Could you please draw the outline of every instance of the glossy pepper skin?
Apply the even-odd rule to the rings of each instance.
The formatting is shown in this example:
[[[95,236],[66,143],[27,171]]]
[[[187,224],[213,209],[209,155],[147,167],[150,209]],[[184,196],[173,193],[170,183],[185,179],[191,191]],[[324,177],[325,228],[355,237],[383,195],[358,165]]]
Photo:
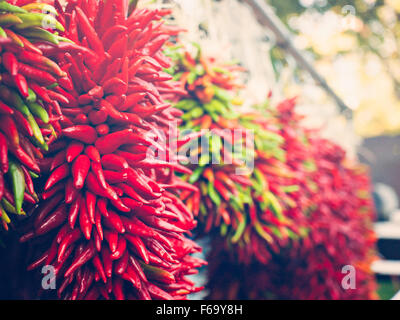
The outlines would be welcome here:
[[[256,239],[252,238],[250,250],[265,252],[271,257],[265,264],[258,259],[243,260],[239,257],[247,256],[248,247],[233,248],[221,238],[214,237],[212,250],[208,258],[210,262],[208,286],[210,290],[209,298],[214,299],[327,299],[377,299],[375,279],[370,267],[375,257],[376,238],[372,229],[374,210],[367,168],[347,158],[344,150],[330,141],[321,138],[319,131],[309,131],[303,128],[300,121],[301,117],[295,111],[295,100],[289,99],[279,104],[273,113],[285,141],[287,151],[287,160],[302,166],[303,151],[311,155],[312,163],[308,162],[304,172],[307,176],[307,185],[301,186],[300,192],[308,194],[307,198],[313,201],[309,203],[306,217],[293,216],[295,223],[301,224],[307,228],[307,235],[288,245],[283,245],[277,250],[271,250]],[[342,268],[346,265],[353,265],[356,271],[355,283],[357,290],[345,290],[342,286],[343,277]],[[231,267],[232,273],[225,272],[227,263]],[[263,115],[259,114],[257,118],[261,119]],[[241,282],[236,282],[239,277]]]
[[[44,222],[54,215],[47,205],[40,205],[34,214],[33,237],[22,237],[23,241],[32,241],[37,246],[29,269],[41,267],[43,251],[49,256],[45,262],[55,265],[60,286],[56,294],[62,299],[185,299],[187,294],[200,290],[185,276],[194,272],[205,262],[189,255],[201,249],[184,234],[196,226],[193,215],[179,200],[180,186],[166,187],[175,177],[174,171],[189,172],[173,158],[157,159],[157,153],[170,154],[168,141],[177,139],[177,133],[169,134],[169,124],[176,119],[176,110],[164,102],[159,90],[170,86],[160,72],[170,63],[162,53],[162,44],[177,31],[159,21],[169,11],[138,9],[116,0],[106,1],[68,1],[64,10],[57,1],[54,5],[65,28],[63,36],[76,42],[56,46],[44,44],[38,47],[54,59],[67,73],[67,85],[58,92],[69,100],[57,100],[64,119],[60,122],[61,136],[46,155],[55,168],[43,165],[49,188],[43,193],[56,211],[65,206],[67,214],[59,225],[59,214],[43,236],[37,234]],[[50,199],[61,196],[66,201],[53,203]],[[153,76],[141,72],[141,68],[150,68]],[[52,244],[49,249],[42,241],[45,237]],[[100,125],[107,126],[107,130],[97,130]]]
[[[33,36],[32,31],[42,34],[46,33],[41,23],[37,18],[37,10],[45,3],[37,3],[34,8],[26,7],[18,1],[3,1],[0,8],[2,22],[0,31],[5,42],[1,45],[0,54],[1,59],[0,68],[0,168],[4,183],[0,184],[0,209],[5,212],[0,217],[2,229],[8,230],[8,223],[12,221],[12,216],[7,214],[25,214],[24,209],[29,208],[27,202],[36,203],[38,199],[32,178],[40,174],[40,162],[43,157],[43,152],[47,151],[58,133],[60,114],[55,106],[56,101],[50,98],[48,94],[53,93],[55,89],[46,87],[48,85],[58,85],[58,81],[67,74],[60,69],[58,64],[45,55],[34,42],[39,40],[44,44],[49,43],[47,39],[37,35]],[[54,17],[48,17],[54,22]],[[49,5],[49,9],[56,10]]]

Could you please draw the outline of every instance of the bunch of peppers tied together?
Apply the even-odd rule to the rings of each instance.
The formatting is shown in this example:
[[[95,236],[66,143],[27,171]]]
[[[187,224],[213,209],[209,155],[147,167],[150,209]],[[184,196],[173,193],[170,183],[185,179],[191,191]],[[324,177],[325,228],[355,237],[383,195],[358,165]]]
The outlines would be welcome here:
[[[181,197],[197,216],[200,224],[197,230],[199,235],[219,232],[227,246],[234,249],[241,263],[250,263],[254,258],[263,263],[268,263],[272,252],[279,252],[280,248],[306,234],[306,230],[300,222],[305,220],[305,214],[311,205],[308,193],[300,192],[306,185],[306,163],[308,155],[296,134],[292,133],[294,141],[289,154],[284,150],[287,146],[276,119],[253,113],[240,112],[240,99],[236,97],[239,87],[238,74],[241,69],[237,64],[223,64],[212,58],[204,57],[197,45],[194,54],[180,45],[171,45],[166,50],[166,54],[174,60],[174,66],[168,70],[181,84],[181,88],[187,91],[187,95],[176,95],[173,100],[178,108],[183,111],[181,129],[183,135],[187,132],[201,132],[201,137],[183,146],[181,150],[191,161],[187,166],[193,170],[193,174],[184,176],[189,183],[194,183],[201,192],[187,190],[182,193]]]
[[[290,149],[296,146],[293,133],[303,136],[302,148],[310,155],[312,160],[307,162],[307,186],[312,202],[306,215],[306,224],[301,217],[301,224],[307,228],[309,234],[273,253],[268,263],[264,264],[254,260],[248,265],[238,263],[237,252],[231,250],[218,238],[213,239],[212,251],[208,258],[210,262],[209,277],[210,298],[215,299],[227,298],[234,299],[263,299],[267,298],[278,299],[375,299],[376,284],[370,266],[375,257],[374,250],[376,240],[372,228],[372,222],[374,213],[370,190],[370,183],[366,168],[357,163],[347,160],[344,150],[330,141],[320,138],[318,131],[308,131],[302,128],[299,122],[301,117],[294,112],[295,100],[286,100],[277,107],[274,118],[278,119],[282,135],[286,140],[287,155],[296,155],[296,151]],[[350,269],[342,270],[346,266],[350,266],[355,272],[352,286],[348,287],[345,277]],[[226,272],[227,268],[226,264],[229,264],[231,272]]]
[[[32,3],[20,7],[4,1],[0,1],[0,53],[1,57],[0,76],[0,218],[3,229],[8,230],[8,225],[11,221],[9,214],[25,215],[24,203],[35,204],[38,200],[33,181],[40,173],[39,161],[43,158],[43,152],[48,151],[50,145],[54,142],[61,132],[59,121],[62,115],[58,100],[63,99],[59,89],[68,82],[65,71],[60,68],[58,64],[38,48],[37,42],[48,43],[59,43],[67,40],[55,33],[64,29],[54,16],[46,13],[51,12],[56,13],[54,8],[44,3]],[[44,20],[57,32],[52,33],[45,29]]]
[[[162,95],[173,92],[176,86],[162,70],[170,66],[170,60],[162,54],[163,44],[180,30],[164,24],[162,17],[170,12],[163,10],[137,9],[133,3],[117,0],[81,0],[67,2],[64,9],[57,0],[54,6],[63,29],[62,36],[71,41],[62,44],[40,43],[36,46],[44,53],[54,59],[67,74],[65,85],[57,87],[59,95],[57,100],[62,116],[60,120],[61,136],[51,146],[40,164],[41,173],[46,177],[40,195],[41,201],[24,227],[25,231],[20,240],[31,242],[34,247],[30,270],[47,265],[53,265],[57,282],[57,296],[66,299],[185,299],[187,294],[200,290],[185,276],[195,272],[205,262],[189,255],[201,249],[184,234],[196,226],[192,213],[179,198],[179,194],[187,185],[175,176],[175,171],[189,174],[189,170],[175,161],[169,142],[179,138],[170,132],[169,124],[182,114],[163,100]],[[168,155],[166,159],[159,159],[160,153]]]

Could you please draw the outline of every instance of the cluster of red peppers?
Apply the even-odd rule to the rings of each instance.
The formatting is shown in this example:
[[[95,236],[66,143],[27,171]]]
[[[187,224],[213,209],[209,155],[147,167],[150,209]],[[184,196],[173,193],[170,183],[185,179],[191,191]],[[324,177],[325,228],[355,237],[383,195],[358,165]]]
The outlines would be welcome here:
[[[292,243],[281,247],[279,251],[270,250],[271,255],[269,261],[265,263],[254,260],[247,264],[239,263],[236,251],[230,250],[221,239],[214,238],[209,257],[209,280],[210,298],[215,299],[227,298],[236,299],[376,299],[374,276],[370,268],[375,257],[374,248],[376,239],[372,230],[372,222],[374,213],[372,200],[370,194],[370,183],[367,170],[362,166],[347,160],[344,150],[332,142],[320,138],[318,132],[308,131],[301,127],[299,115],[294,111],[295,100],[286,100],[272,111],[279,123],[287,152],[287,160],[294,165],[305,161],[303,152],[310,155],[312,161],[306,159],[306,184],[299,190],[308,195],[303,199],[309,202],[304,204],[307,211],[303,216],[293,217],[295,223],[304,226],[308,230],[307,235]],[[354,281],[351,287],[346,286],[350,280],[345,278],[349,274],[349,270],[353,270]],[[299,144],[299,135],[303,141]]]
[[[179,145],[178,133],[171,133],[170,124],[181,116],[181,112],[165,102],[163,96],[174,92],[176,86],[162,69],[170,67],[170,60],[162,54],[163,44],[180,30],[164,24],[162,17],[170,13],[166,10],[136,9],[135,3],[122,0],[97,1],[93,0],[69,1],[64,8],[57,0],[44,9],[57,16],[56,29],[44,29],[46,40],[35,26],[23,20],[36,28],[32,33],[36,43],[23,51],[13,44],[7,57],[15,58],[11,64],[2,54],[2,60],[5,71],[2,75],[5,90],[12,91],[13,95],[0,92],[8,118],[17,114],[17,132],[31,128],[19,119],[25,119],[7,105],[12,105],[24,115],[16,101],[27,99],[50,114],[39,132],[49,137],[38,146],[49,144],[36,159],[35,166],[25,168],[42,175],[36,191],[41,201],[29,211],[31,217],[22,226],[21,242],[28,242],[32,244],[30,270],[52,265],[58,289],[48,291],[45,296],[69,299],[182,299],[199,289],[185,276],[196,272],[205,262],[189,255],[202,249],[184,235],[196,226],[192,213],[179,198],[179,192],[188,185],[175,176],[175,172],[191,173],[175,160],[172,141]],[[25,165],[24,161],[19,159],[18,144],[13,145],[9,135],[10,152]],[[25,76],[28,80],[27,94],[19,87]],[[26,7],[35,11],[38,5],[30,2]],[[37,69],[24,64],[33,60]],[[1,44],[4,52],[8,46],[8,41]],[[28,52],[32,46],[37,52]],[[14,202],[6,196],[11,206]],[[61,79],[57,84],[55,76]]]
[[[0,220],[3,228],[8,231],[8,225],[11,221],[9,214],[25,215],[22,203],[35,204],[38,200],[33,181],[40,173],[39,161],[43,158],[43,154],[56,139],[61,130],[59,122],[61,112],[58,100],[63,97],[58,89],[66,83],[67,79],[66,74],[55,61],[49,59],[37,45],[37,41],[44,43],[58,43],[66,40],[61,37],[46,30],[43,26],[43,19],[56,30],[63,31],[63,26],[51,15],[42,12],[56,13],[54,8],[44,3],[35,3],[19,6],[4,1],[0,3],[0,51],[1,57],[0,78]]]

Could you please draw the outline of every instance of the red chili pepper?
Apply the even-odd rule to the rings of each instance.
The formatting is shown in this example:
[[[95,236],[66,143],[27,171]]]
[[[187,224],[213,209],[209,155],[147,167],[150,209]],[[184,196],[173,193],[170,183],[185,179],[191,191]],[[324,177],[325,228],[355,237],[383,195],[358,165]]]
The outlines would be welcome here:
[[[21,168],[24,174],[25,184],[27,189],[30,194],[36,198],[37,198],[37,196],[35,192],[33,181],[31,176],[28,171],[25,167],[26,166],[21,166]],[[1,153],[1,148],[0,151]]]
[[[22,114],[22,113],[17,110],[15,110],[14,114],[14,118],[17,124],[21,128],[22,128],[24,133],[26,133],[26,135],[32,137],[34,134],[33,130],[29,122]]]
[[[116,252],[118,245],[118,238],[119,240],[118,234],[117,232],[105,231],[104,232],[104,236],[109,245],[109,247],[112,253]],[[111,259],[111,254],[110,257]]]
[[[7,143],[6,139],[3,134],[0,133],[0,157],[1,171],[4,173],[8,172],[8,150]]]
[[[47,265],[53,262],[57,255],[57,248],[58,244],[56,240],[57,239],[54,239],[48,251],[48,255],[45,264]]]
[[[67,164],[63,164],[55,169],[50,176],[47,181],[45,185],[44,190],[46,191],[62,180],[66,178],[69,174],[70,170],[69,171],[69,167]]]
[[[80,211],[80,206],[82,202],[80,194],[78,194],[78,195],[74,201],[72,203],[69,210],[69,215],[68,219],[70,227],[73,229],[75,225],[76,220]]]
[[[106,177],[105,176],[102,168],[100,163],[96,162],[91,162],[91,168],[93,173],[96,177],[101,186],[105,189],[108,189],[109,187],[106,181]]]
[[[0,171],[0,200],[2,199],[4,192],[4,179],[3,172]],[[0,211],[0,218],[2,214]]]
[[[47,90],[47,94],[49,97],[49,98],[58,102],[63,105],[69,105],[70,102],[68,98],[63,95],[52,90]]]
[[[125,300],[125,297],[123,291],[123,280],[120,278],[116,278],[113,282],[113,293],[117,301],[118,300]]]
[[[80,228],[86,239],[90,239],[92,228],[92,223],[88,214],[86,205],[85,201],[86,200],[81,198],[80,205],[79,218]]]
[[[101,252],[103,265],[104,265],[104,270],[107,277],[110,278],[112,277],[112,268],[113,262],[110,257],[111,253],[109,249],[108,248],[104,248]]]
[[[62,151],[58,152],[51,162],[50,171],[52,171],[59,166],[65,163],[66,155],[66,151],[64,150],[60,150]]]
[[[107,135],[109,133],[110,129],[108,125],[106,124],[101,124],[96,126],[96,130],[99,135]]]
[[[100,162],[100,155],[98,150],[94,146],[90,145],[85,148],[85,153],[90,159],[91,160],[98,163]]]
[[[16,147],[12,146],[9,146],[9,151],[24,165],[30,170],[37,173],[40,173],[40,169],[38,165],[35,160],[32,159],[20,146]]]
[[[92,193],[90,191],[86,191],[86,202],[87,210],[89,218],[93,225],[95,222],[95,216],[96,200],[96,196]]]
[[[113,252],[112,250],[111,259],[115,260],[120,259],[125,252],[126,248],[126,241],[124,237],[118,237],[118,243],[116,248]]]
[[[116,150],[122,145],[128,143],[141,143],[147,145],[151,143],[144,138],[134,133],[129,129],[125,129],[127,130],[118,131],[110,134],[106,136],[100,137],[96,142],[96,146],[100,153],[101,154],[108,154],[112,153]]]
[[[1,101],[0,102],[0,114],[10,115],[14,113],[14,110],[7,105],[5,104]]]
[[[100,241],[103,241],[104,237],[104,234],[102,224],[102,218],[101,220],[102,215],[99,209],[98,208],[95,212],[95,224]]]
[[[79,192],[74,186],[73,180],[70,178],[69,178],[66,183],[65,188],[65,203],[69,204],[73,202],[76,198],[78,196]]]
[[[136,259],[131,255],[130,254],[129,259],[130,264],[137,273],[138,274],[140,279],[144,282],[148,282],[148,281],[143,270]]]
[[[72,174],[74,181],[74,185],[76,189],[81,189],[84,185],[85,180],[88,174],[90,167],[90,160],[88,156],[84,155],[79,155],[74,162],[72,166]]]
[[[148,204],[150,202],[144,198],[140,195],[131,187],[126,184],[122,183],[117,185],[119,186],[118,187],[127,195],[135,200],[144,204]]]
[[[48,95],[47,91],[36,83],[32,81],[28,81],[28,85],[35,93],[35,94],[45,102],[49,103],[52,101]]]
[[[86,246],[81,254],[75,256],[73,261],[71,265],[66,272],[65,271],[64,277],[68,277],[69,276],[79,268],[91,259],[93,258],[96,252],[95,248],[92,241],[90,241]]]
[[[28,266],[27,269],[29,271],[33,270],[37,268],[41,265],[47,260],[48,256],[48,252],[47,251],[43,254]]]
[[[111,210],[108,211],[108,216],[105,216],[104,218],[105,222],[107,222],[119,233],[124,233],[125,231],[122,221],[119,215],[113,211]]]
[[[67,217],[66,205],[61,204],[54,212],[41,222],[39,226],[36,228],[35,233],[37,235],[42,235],[59,226],[64,222]]]
[[[95,255],[92,261],[94,266],[98,272],[100,276],[104,283],[108,282],[107,281],[106,275],[104,270],[103,265],[98,255]]]
[[[69,145],[66,151],[66,158],[67,162],[71,162],[79,155],[80,155],[84,148],[84,145],[81,143],[76,141],[72,141]]]
[[[108,183],[113,184],[115,184],[127,181],[128,177],[128,173],[125,171],[117,172],[119,171],[117,171],[103,170],[104,176]]]
[[[127,169],[129,166],[127,162],[123,157],[113,154],[102,155],[101,160],[102,165],[105,169],[112,170],[120,170]]]
[[[151,296],[156,299],[165,300],[174,300],[174,299],[170,294],[156,286],[150,283],[149,283],[147,287],[148,290]]]
[[[107,184],[107,188],[105,189],[101,186],[99,182],[96,178],[93,173],[89,172],[87,176],[87,186],[89,190],[95,194],[100,196],[105,197],[111,200],[117,200],[119,199],[117,194],[116,193],[112,188],[112,187]]]
[[[97,138],[97,134],[96,130],[92,127],[88,125],[76,125],[62,130],[63,135],[69,138],[81,141],[82,142],[87,144],[91,144],[95,142]]]
[[[126,169],[128,173],[128,181],[131,186],[135,188],[141,193],[144,195],[146,195],[151,198],[157,198],[162,196],[158,193],[153,192],[152,188],[148,185],[146,181],[143,180],[136,170],[132,168],[127,168],[129,169]]]
[[[79,28],[82,33],[86,36],[89,43],[92,49],[100,55],[104,55],[104,49],[101,40],[99,39],[96,31],[83,11],[78,7],[75,8]]]
[[[19,62],[18,67],[18,72],[27,78],[31,79],[35,81],[39,84],[47,86],[56,83],[57,81],[52,75],[47,72],[44,71],[30,66],[23,63]]]
[[[11,52],[7,52],[7,51],[2,54],[2,63],[7,71],[13,76],[16,76],[18,73],[18,62],[15,56]]]
[[[58,250],[57,261],[60,262],[67,248],[75,242],[79,240],[81,237],[81,232],[79,229],[75,229],[71,231],[70,231],[67,236],[63,239],[58,248]]]
[[[0,119],[0,129],[6,136],[10,138],[10,142],[16,147],[19,146],[19,137],[17,128],[12,118],[8,116],[1,116]]]

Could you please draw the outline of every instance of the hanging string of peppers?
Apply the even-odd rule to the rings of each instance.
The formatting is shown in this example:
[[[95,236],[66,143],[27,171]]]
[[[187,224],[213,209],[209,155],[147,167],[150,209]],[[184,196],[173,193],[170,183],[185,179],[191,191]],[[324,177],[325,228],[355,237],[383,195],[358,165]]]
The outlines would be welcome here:
[[[114,0],[102,1],[84,0],[67,2],[65,9],[57,0],[54,5],[63,29],[62,36],[72,41],[58,44],[40,43],[36,46],[48,56],[52,57],[67,73],[66,85],[58,87],[61,98],[58,102],[63,116],[60,120],[61,136],[49,149],[40,165],[41,172],[47,177],[40,195],[42,201],[25,227],[27,232],[20,239],[24,242],[29,241],[36,245],[30,270],[49,264],[54,266],[56,277],[61,284],[57,288],[58,297],[69,299],[125,299],[184,299],[187,294],[200,290],[185,275],[195,272],[204,262],[189,255],[201,249],[184,235],[195,226],[192,214],[177,197],[180,184],[173,184],[175,170],[189,174],[189,170],[170,159],[158,160],[156,156],[160,151],[169,154],[169,144],[164,141],[161,133],[167,131],[168,124],[181,114],[163,101],[161,94],[173,90],[173,85],[166,82],[172,78],[161,70],[170,66],[170,61],[161,52],[163,44],[180,30],[166,26],[161,19],[169,11],[138,9],[124,1]]]
[[[372,228],[372,221],[374,212],[370,191],[370,185],[367,169],[356,163],[349,162],[343,150],[335,144],[319,137],[319,133],[305,130],[300,123],[301,117],[294,112],[295,100],[285,100],[273,112],[281,128],[281,133],[285,140],[287,147],[291,146],[302,152],[287,152],[287,156],[302,158],[303,151],[311,156],[312,161],[307,164],[307,186],[309,197],[305,225],[303,217],[297,217],[293,220],[302,224],[309,230],[308,235],[272,253],[271,259],[264,264],[254,260],[247,265],[241,264],[237,257],[238,253],[227,247],[223,239],[214,238],[211,252],[208,258],[210,262],[209,277],[210,299],[228,298],[235,299],[370,299],[377,298],[375,279],[370,267],[375,257],[374,249],[376,240]],[[345,265],[355,269],[354,287],[348,288],[342,285],[347,272],[342,272]],[[302,143],[298,144],[297,136],[303,136]],[[227,263],[233,273],[227,272]]]
[[[38,200],[33,181],[41,173],[38,163],[60,132],[59,120],[62,115],[57,100],[61,97],[58,88],[63,85],[67,80],[65,71],[60,68],[58,64],[41,51],[35,43],[39,40],[45,43],[52,43],[57,44],[66,40],[55,33],[51,33],[43,27],[43,20],[57,31],[64,31],[63,27],[54,16],[42,13],[49,12],[56,13],[53,7],[43,3],[34,3],[23,6],[16,6],[4,1],[0,1],[0,52],[1,56],[0,79],[0,218],[3,229],[8,230],[8,225],[11,221],[9,214],[26,215],[23,207],[24,203],[35,204]]]
[[[233,97],[239,87],[237,71],[241,69],[236,65],[224,65],[212,58],[203,57],[198,47],[194,55],[180,45],[169,47],[167,53],[175,62],[175,66],[169,70],[187,91],[187,95],[175,96],[176,107],[183,111],[181,128],[183,132],[190,129],[194,132],[208,130],[200,139],[206,137],[206,144],[194,141],[184,146],[188,151],[188,158],[193,160],[199,155],[198,165],[189,165],[194,174],[186,177],[189,183],[195,183],[201,192],[187,190],[180,195],[185,202],[198,216],[200,223],[199,233],[205,234],[219,229],[220,234],[225,238],[230,247],[235,247],[241,262],[251,261],[254,257],[263,263],[268,262],[270,255],[268,247],[278,252],[280,247],[305,234],[305,229],[298,223],[293,223],[293,219],[304,215],[307,196],[299,191],[305,183],[304,178],[292,164],[295,160],[287,157],[284,147],[284,139],[275,123],[273,117],[268,118],[252,114],[239,114],[240,109],[231,102],[238,103]],[[254,134],[254,146],[245,142],[253,139],[250,133]],[[307,157],[307,153],[296,150],[297,154]],[[244,148],[235,148],[240,145]]]

